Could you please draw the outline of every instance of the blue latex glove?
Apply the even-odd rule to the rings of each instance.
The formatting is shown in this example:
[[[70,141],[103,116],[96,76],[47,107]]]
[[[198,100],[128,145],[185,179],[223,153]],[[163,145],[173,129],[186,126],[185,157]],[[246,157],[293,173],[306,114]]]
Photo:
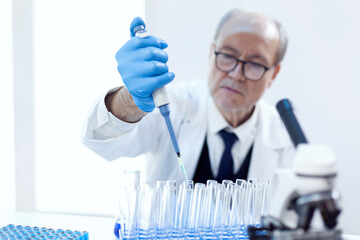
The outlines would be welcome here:
[[[136,105],[142,110],[146,112],[150,112],[154,110],[155,106],[152,96],[153,91],[167,84],[173,80],[175,76],[174,73],[168,71],[168,67],[166,64],[168,57],[167,53],[163,50],[168,46],[166,42],[153,36],[149,36],[144,38],[134,37],[133,28],[141,24],[145,25],[144,21],[140,18],[135,18],[131,24],[130,29],[130,34],[132,37],[116,54],[116,58],[118,66],[117,68],[127,89],[133,97]]]

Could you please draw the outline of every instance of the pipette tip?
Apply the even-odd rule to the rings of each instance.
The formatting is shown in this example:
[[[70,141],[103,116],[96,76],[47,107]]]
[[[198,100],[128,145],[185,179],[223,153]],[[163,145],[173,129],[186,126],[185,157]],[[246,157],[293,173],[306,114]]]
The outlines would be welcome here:
[[[180,157],[180,153],[177,153],[178,157],[178,161],[184,175],[186,181],[188,181],[187,174],[186,173],[182,159]]]

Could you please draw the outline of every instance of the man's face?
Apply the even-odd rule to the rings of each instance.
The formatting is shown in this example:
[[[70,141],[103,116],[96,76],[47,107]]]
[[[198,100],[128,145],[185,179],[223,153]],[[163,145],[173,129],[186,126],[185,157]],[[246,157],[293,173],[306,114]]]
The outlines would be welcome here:
[[[270,86],[281,66],[273,66],[278,48],[278,36],[274,29],[266,30],[262,29],[260,30],[256,28],[252,29],[247,26],[243,27],[237,25],[237,29],[231,28],[231,22],[229,26],[224,26],[217,40],[211,47],[210,60],[209,86],[210,92],[216,105],[222,113],[227,112],[235,113],[240,111],[251,112],[255,104],[263,94],[266,88]],[[243,63],[239,62],[235,69],[230,72],[224,72],[218,69],[216,64],[214,51],[220,52],[243,61],[256,63],[269,68],[260,80],[256,81],[252,81],[245,78],[242,68]]]

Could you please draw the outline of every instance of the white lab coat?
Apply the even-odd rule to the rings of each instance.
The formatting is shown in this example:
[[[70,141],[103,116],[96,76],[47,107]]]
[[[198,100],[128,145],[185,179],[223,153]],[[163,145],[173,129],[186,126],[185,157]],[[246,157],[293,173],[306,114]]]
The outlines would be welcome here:
[[[83,129],[82,140],[85,145],[107,160],[112,160],[122,157],[135,157],[141,154],[147,154],[147,180],[151,181],[172,179],[180,182],[184,180],[181,170],[178,165],[177,157],[175,153],[163,118],[157,109],[153,112],[147,115],[137,123],[131,124],[120,121],[107,111],[104,102],[104,95],[94,103]],[[185,168],[190,179],[194,175],[205,139],[207,126],[206,116],[207,105],[211,99],[206,82],[200,81],[198,82],[185,83],[181,85],[171,84],[167,87],[170,100],[171,118],[180,149]],[[290,166],[294,150],[289,137],[278,115],[273,107],[260,100],[257,104],[259,111],[257,130],[249,169],[248,178],[257,178],[261,180],[267,180],[271,178],[277,168],[288,167]]]

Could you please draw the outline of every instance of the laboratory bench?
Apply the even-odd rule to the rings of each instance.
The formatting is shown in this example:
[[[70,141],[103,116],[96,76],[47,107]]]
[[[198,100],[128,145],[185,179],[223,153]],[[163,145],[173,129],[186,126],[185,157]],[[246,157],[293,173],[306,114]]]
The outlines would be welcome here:
[[[113,234],[114,222],[114,217],[100,217],[80,215],[65,214],[49,213],[45,213],[15,212],[0,212],[0,227],[8,226],[6,225],[11,224],[27,226],[34,226],[50,228],[57,229],[87,231],[89,234],[89,240],[114,240],[116,239]],[[360,236],[350,235],[343,235],[343,240],[360,240]]]

